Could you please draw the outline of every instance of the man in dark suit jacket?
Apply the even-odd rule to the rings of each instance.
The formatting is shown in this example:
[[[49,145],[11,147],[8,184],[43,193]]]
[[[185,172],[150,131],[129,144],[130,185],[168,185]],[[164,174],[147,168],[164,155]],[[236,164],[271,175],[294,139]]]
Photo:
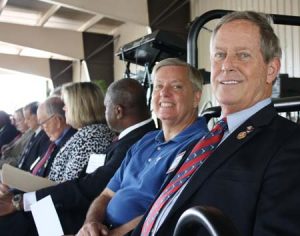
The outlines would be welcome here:
[[[61,98],[56,96],[53,96],[48,98],[42,103],[38,106],[37,114],[38,122],[49,138],[54,145],[54,147],[49,147],[50,150],[45,153],[45,155],[40,157],[31,167],[31,172],[36,175],[47,177],[50,171],[52,163],[55,157],[58,152],[65,144],[77,131],[69,125],[66,122],[64,107],[64,103]]]
[[[11,121],[8,114],[6,112],[2,111],[0,111],[0,158],[1,156],[1,150],[2,146],[10,143],[15,138],[19,135],[21,134],[11,122]]]
[[[136,80],[128,79],[122,79],[110,85],[105,97],[106,115],[106,119],[109,125],[112,129],[120,134],[118,140],[113,143],[107,151],[105,165],[100,167],[91,174],[87,175],[83,178],[65,182],[53,187],[42,189],[34,193],[37,201],[50,194],[58,212],[65,234],[69,234],[77,232],[82,225],[84,221],[86,213],[90,204],[103,190],[108,182],[120,165],[128,149],[145,134],[150,131],[155,130],[155,125],[150,116],[149,110],[146,104],[146,97],[144,89]],[[1,233],[5,231],[5,235],[33,235],[37,234],[30,212],[16,211],[10,202],[12,196],[8,197],[4,196],[0,197],[0,202],[5,208],[0,209],[0,215],[7,216],[0,217],[0,225]],[[14,214],[6,215],[6,214],[14,212]]]
[[[38,103],[37,102],[33,102],[23,107],[24,113],[25,123],[27,124],[30,129],[34,131],[34,133],[27,145],[24,148],[23,152],[22,152],[20,160],[17,166],[21,169],[25,171],[30,171],[32,165],[37,158],[43,156],[47,150],[50,143],[49,137],[47,135],[41,128],[38,123],[37,116]]]
[[[300,127],[277,114],[271,102],[272,85],[280,69],[280,61],[281,51],[278,40],[265,15],[251,12],[234,12],[222,18],[213,33],[211,41],[211,61],[212,65],[211,80],[213,91],[222,109],[222,117],[227,117],[228,130],[224,135],[222,141],[216,149],[195,172],[158,211],[153,206],[158,204],[158,198],[173,177],[169,178],[142,221],[131,235],[151,235],[164,236],[173,235],[175,226],[181,214],[190,207],[200,205],[218,207],[234,224],[242,236],[300,235],[300,210],[299,206],[300,192]],[[199,226],[199,230],[187,231],[184,235],[208,235]],[[147,225],[151,220],[148,216],[158,212],[151,227]]]

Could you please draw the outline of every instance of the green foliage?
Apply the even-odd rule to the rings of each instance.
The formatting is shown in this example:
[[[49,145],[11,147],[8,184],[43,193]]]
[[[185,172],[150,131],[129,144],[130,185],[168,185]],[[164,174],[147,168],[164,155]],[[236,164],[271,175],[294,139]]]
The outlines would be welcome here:
[[[108,87],[107,83],[105,82],[107,81],[101,80],[95,80],[91,81],[93,82],[100,87],[100,88],[103,93],[104,94],[105,94]]]

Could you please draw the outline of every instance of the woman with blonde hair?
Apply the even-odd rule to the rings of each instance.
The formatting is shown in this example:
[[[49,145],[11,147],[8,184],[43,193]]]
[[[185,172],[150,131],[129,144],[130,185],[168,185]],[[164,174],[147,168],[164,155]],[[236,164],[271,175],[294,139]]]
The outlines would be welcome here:
[[[81,177],[85,174],[87,165],[91,154],[105,154],[106,150],[111,143],[113,138],[115,135],[106,124],[105,117],[104,97],[100,88],[95,84],[91,82],[80,82],[63,85],[61,93],[65,104],[66,122],[74,128],[78,129],[77,133],[70,138],[70,139],[61,149],[56,156],[52,165],[49,175],[49,179],[58,182],[62,182],[76,178]]]

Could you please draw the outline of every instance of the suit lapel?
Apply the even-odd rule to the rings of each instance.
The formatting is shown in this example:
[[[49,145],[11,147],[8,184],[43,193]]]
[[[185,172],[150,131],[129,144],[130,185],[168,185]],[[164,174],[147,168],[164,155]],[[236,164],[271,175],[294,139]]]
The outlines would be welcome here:
[[[206,161],[195,173],[190,180],[172,208],[168,217],[172,215],[176,210],[182,207],[185,203],[205,182],[219,167],[231,158],[233,154],[239,150],[239,149],[254,138],[257,134],[261,132],[263,127],[268,124],[269,124],[276,114],[276,112],[273,106],[269,105],[261,110],[251,117],[239,127],[231,134],[227,138],[214,152]],[[253,127],[253,131],[246,133],[246,136],[242,138],[238,138],[238,135],[250,129],[246,127]]]
[[[150,120],[152,121],[148,123],[133,130],[117,141],[112,143],[108,148],[106,152],[106,155],[105,164],[112,158],[114,151],[120,144],[124,147],[126,143],[129,143],[130,145],[128,148],[135,143],[130,140],[134,139],[136,143],[140,138],[141,138],[148,132],[156,130],[155,124],[153,120]]]

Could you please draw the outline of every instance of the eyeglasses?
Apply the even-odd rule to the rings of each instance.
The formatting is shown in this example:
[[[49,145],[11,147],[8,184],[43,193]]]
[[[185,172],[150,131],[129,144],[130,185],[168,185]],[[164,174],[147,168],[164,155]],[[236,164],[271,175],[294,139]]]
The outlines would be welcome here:
[[[56,115],[54,114],[53,114],[45,120],[41,122],[38,123],[39,126],[41,126],[45,124],[52,118]]]

